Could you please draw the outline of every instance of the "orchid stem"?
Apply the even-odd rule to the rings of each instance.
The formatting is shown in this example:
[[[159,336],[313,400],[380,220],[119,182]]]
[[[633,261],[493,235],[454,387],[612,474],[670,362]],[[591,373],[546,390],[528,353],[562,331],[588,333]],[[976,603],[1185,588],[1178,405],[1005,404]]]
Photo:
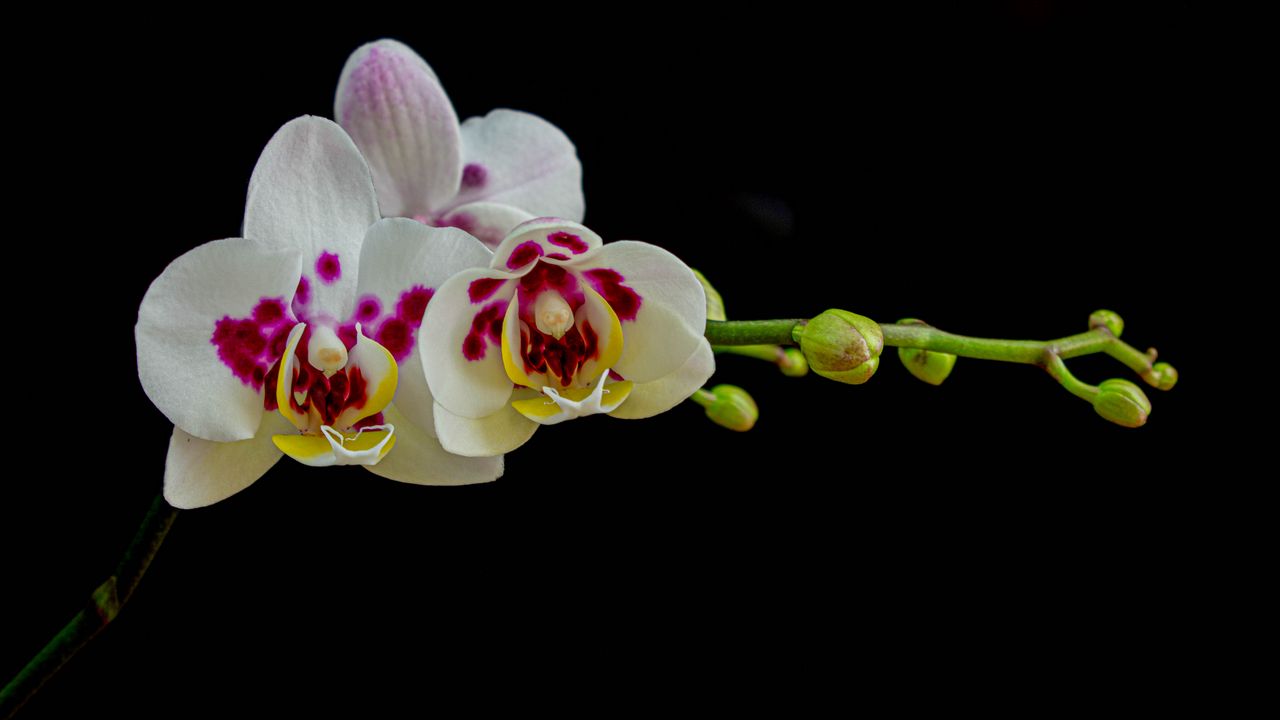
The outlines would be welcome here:
[[[1142,352],[1122,341],[1105,327],[1096,327],[1086,332],[1048,341],[1011,340],[969,337],[953,334],[924,324],[879,324],[886,346],[916,348],[971,358],[1038,365],[1047,369],[1074,394],[1078,394],[1062,378],[1070,375],[1054,374],[1057,369],[1065,370],[1061,360],[1097,353],[1104,353],[1116,359],[1141,376],[1149,385],[1169,389],[1160,384],[1159,368],[1152,368],[1157,355],[1154,350]],[[713,346],[798,345],[798,338],[807,320],[782,320],[730,321],[707,321],[705,336]]]
[[[731,346],[714,346],[712,350],[718,353],[727,353],[761,360],[775,364],[779,363],[784,354],[783,349],[778,345],[745,345]]]
[[[132,595],[164,540],[178,512],[159,494],[153,502],[137,531],[111,576],[94,590],[89,601],[0,692],[0,718],[12,718],[24,704],[80,650],[112,622]]]

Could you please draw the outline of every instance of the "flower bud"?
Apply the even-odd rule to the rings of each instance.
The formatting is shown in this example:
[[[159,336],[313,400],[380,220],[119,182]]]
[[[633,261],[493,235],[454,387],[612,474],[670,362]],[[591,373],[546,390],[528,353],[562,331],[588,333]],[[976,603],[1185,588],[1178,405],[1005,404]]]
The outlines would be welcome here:
[[[788,347],[783,349],[784,356],[778,363],[779,368],[784,375],[790,377],[803,377],[809,372],[809,366],[802,352],[798,348]]]
[[[1121,336],[1124,326],[1123,320],[1117,313],[1107,310],[1097,310],[1090,315],[1089,322],[1090,329],[1105,327],[1114,337],[1118,338]]]
[[[1151,403],[1140,388],[1132,382],[1121,379],[1108,379],[1099,385],[1098,392],[1093,401],[1094,410],[1104,418],[1119,425],[1136,428],[1144,424],[1151,410]]]
[[[703,274],[697,270],[693,270],[694,275],[702,286],[704,290],[706,298],[706,316],[708,320],[717,321],[725,321],[727,318],[722,297]]]
[[[897,352],[902,363],[910,373],[918,379],[935,386],[942,384],[951,372],[957,359],[957,355],[914,348],[899,347]]]
[[[1143,373],[1143,377],[1147,382],[1161,390],[1169,390],[1174,387],[1178,379],[1178,374],[1175,368],[1168,363],[1163,362],[1159,362],[1153,365],[1151,369]]]
[[[839,309],[829,309],[797,330],[796,335],[804,356],[813,371],[826,378],[850,384],[861,384],[870,378],[876,370],[883,347],[883,334],[878,324],[869,318]]]
[[[726,384],[722,384],[711,388],[710,393],[715,398],[705,405],[706,416],[718,425],[737,432],[744,432],[751,429],[758,419],[758,407],[750,395],[740,387]]]
[[[899,359],[909,372],[918,379],[935,386],[939,385],[948,377],[954,366],[957,356],[952,354],[915,348],[898,347],[898,353]],[[897,321],[899,325],[928,325],[922,321],[911,317]]]

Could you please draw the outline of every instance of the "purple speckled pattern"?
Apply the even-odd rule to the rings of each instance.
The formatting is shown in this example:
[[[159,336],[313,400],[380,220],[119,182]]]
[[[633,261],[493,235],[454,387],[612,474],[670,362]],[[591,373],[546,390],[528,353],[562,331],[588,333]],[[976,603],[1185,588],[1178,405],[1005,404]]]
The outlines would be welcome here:
[[[218,357],[238,379],[255,390],[261,390],[269,367],[284,353],[289,332],[297,322],[294,316],[287,310],[284,298],[261,298],[247,318],[234,318],[227,315],[216,321],[210,342],[217,349]]]
[[[363,295],[357,302],[355,313],[355,320],[366,325],[376,319],[382,313],[381,303],[375,295]]]
[[[547,235],[547,240],[553,245],[567,249],[575,255],[585,253],[589,248],[588,244],[577,235],[561,231]]]
[[[621,274],[614,270],[606,268],[588,270],[583,273],[586,279],[599,294],[607,301],[621,321],[634,321],[642,305],[642,298],[635,290],[623,284],[626,280]]]
[[[508,281],[506,279],[498,278],[480,278],[471,282],[468,287],[468,295],[471,303],[476,304],[482,303],[490,297],[502,286]]]
[[[501,300],[488,305],[474,316],[471,327],[462,344],[462,352],[465,358],[471,362],[482,360],[486,357],[489,344],[500,345],[502,328],[506,310],[507,304]]]
[[[341,278],[342,271],[339,256],[335,253],[326,251],[321,254],[316,261],[315,266],[315,270],[317,275],[323,284],[327,285],[331,285],[336,282]]]
[[[507,267],[512,270],[516,270],[527,265],[543,255],[544,251],[542,247],[538,242],[530,240],[520,244],[513,249],[506,262]]]
[[[484,166],[478,163],[469,163],[464,166],[461,181],[463,188],[470,189],[478,189],[483,187],[487,183],[488,177],[488,171]]]

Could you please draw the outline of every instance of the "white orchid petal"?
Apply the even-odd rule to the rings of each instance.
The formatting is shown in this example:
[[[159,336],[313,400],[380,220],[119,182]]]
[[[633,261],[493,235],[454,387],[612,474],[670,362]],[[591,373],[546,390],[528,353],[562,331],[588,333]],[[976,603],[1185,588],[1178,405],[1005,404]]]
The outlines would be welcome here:
[[[609,413],[614,417],[625,419],[639,419],[651,417],[666,411],[686,400],[707,382],[715,371],[715,359],[710,345],[704,338],[695,351],[677,371],[655,381],[635,385],[629,397],[616,409]]]
[[[356,316],[364,325],[365,332],[393,353],[399,366],[399,387],[395,402],[400,411],[416,425],[430,434],[434,433],[433,402],[419,354],[417,338],[425,309],[436,291],[451,276],[464,269],[486,266],[492,253],[468,233],[452,228],[433,228],[405,218],[388,218],[375,223],[368,231],[362,248],[357,296]]]
[[[474,419],[461,416],[451,412],[438,402],[435,411],[437,437],[441,444],[448,452],[469,457],[484,457],[504,454],[517,448],[527,442],[539,425],[523,416],[508,403],[489,416]],[[518,397],[533,396],[533,390],[522,390],[517,393]]]
[[[458,415],[475,418],[491,415],[506,405],[512,391],[512,384],[504,370],[501,346],[501,325],[516,291],[515,276],[486,269],[461,271],[439,287],[428,307],[417,340],[427,383],[436,402]]]
[[[622,241],[603,246],[580,266],[573,266],[611,305],[621,319],[625,340],[621,358],[614,368],[622,376],[639,384],[655,381],[679,369],[695,350],[703,336],[706,320],[705,292],[691,270],[671,253],[647,243]],[[635,304],[630,292],[639,296],[639,306],[633,318],[629,317],[629,306]]]
[[[585,261],[592,257],[592,253],[603,245],[603,240],[593,231],[577,223],[557,218],[537,218],[513,228],[495,250],[490,266],[497,270],[514,272],[529,268],[535,259],[544,257],[561,262]]]
[[[252,438],[235,442],[212,442],[190,435],[176,426],[171,437],[166,461],[164,481],[164,496],[172,506],[182,509],[202,507],[221,501],[248,487],[269,470],[283,455],[272,443],[272,435],[293,430],[281,415],[273,413],[264,418],[256,435]]]
[[[436,219],[437,224],[461,229],[477,238],[490,248],[496,248],[511,230],[522,223],[534,219],[535,215],[513,206],[494,202],[474,202],[456,207]]]
[[[458,119],[451,104],[433,71],[413,50],[396,41],[382,40],[359,47],[349,58],[341,74],[335,99],[335,118],[349,132],[370,163],[382,213],[386,216],[427,215],[446,206],[457,193],[462,173]]]
[[[491,457],[464,457],[446,452],[438,441],[399,412],[398,402],[384,410],[384,418],[396,426],[398,442],[394,451],[385,456],[377,465],[367,468],[376,475],[401,482],[423,485],[463,485],[494,481],[503,474],[504,464],[502,455]]]
[[[499,108],[482,117],[468,118],[461,127],[463,168],[457,204],[485,201],[513,206],[537,216],[552,216],[580,222],[584,216],[585,204],[582,189],[582,169],[573,144],[563,132],[542,118],[522,112]]]
[[[308,116],[290,121],[278,131],[261,154],[250,181],[244,221],[244,236],[274,246],[303,252],[305,288],[299,293],[301,319],[341,320],[350,317],[358,269],[360,244],[368,227],[379,218],[369,169],[353,142],[339,126],[326,119]]]
[[[263,412],[261,385],[267,369],[275,360],[270,347],[275,332],[288,332],[286,314],[297,280],[301,261],[297,252],[272,248],[247,239],[235,238],[203,244],[174,260],[150,286],[142,302],[135,331],[139,377],[146,394],[169,420],[189,434],[208,440],[225,442],[254,438]]]

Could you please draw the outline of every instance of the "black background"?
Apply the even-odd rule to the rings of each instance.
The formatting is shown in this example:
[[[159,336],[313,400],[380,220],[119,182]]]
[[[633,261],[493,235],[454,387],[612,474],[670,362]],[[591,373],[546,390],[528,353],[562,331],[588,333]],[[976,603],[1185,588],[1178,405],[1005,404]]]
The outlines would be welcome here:
[[[985,680],[930,692],[983,695],[1008,683],[1047,693],[1148,683],[1135,668],[1175,662],[1186,637],[1168,634],[1202,538],[1197,484],[1173,476],[1199,449],[1196,295],[1213,253],[1174,253],[1174,242],[1208,243],[1202,216],[1205,85],[1199,18],[1179,2],[1117,12],[1109,3],[985,3],[945,14],[920,8],[904,17],[726,16],[697,22],[652,11],[597,23],[519,16],[496,28],[483,16],[407,15],[377,27],[257,25],[206,37],[202,25],[94,33],[43,46],[33,72],[48,96],[15,106],[40,128],[15,144],[44,158],[28,190],[38,198],[36,260],[56,299],[19,302],[35,340],[47,378],[11,372],[23,434],[9,445],[37,463],[11,466],[1,492],[7,559],[0,677],[13,674],[109,572],[161,481],[170,427],[138,386],[131,329],[145,288],[173,258],[204,241],[238,235],[246,184],[257,155],[278,126],[300,114],[331,116],[333,91],[345,57],[361,43],[389,35],[411,44],[436,70],[462,118],[504,106],[540,114],[571,136],[583,163],[588,224],[606,239],[640,239],[664,246],[713,278],[734,318],[801,317],[839,306],[886,322],[912,315],[957,333],[1048,338],[1079,332],[1098,306],[1121,312],[1131,344],[1156,347],[1184,376],[1174,393],[1149,392],[1156,410],[1142,430],[1112,427],[1034,368],[962,360],[941,389],[914,381],[889,351],[877,377],[860,388],[787,377],[754,360],[722,358],[715,381],[745,385],[762,407],[758,427],[740,436],[711,425],[692,404],[637,424],[598,417],[544,430],[507,459],[504,478],[475,488],[424,488],[388,482],[356,468],[312,471],[285,460],[247,491],[210,508],[184,513],[127,611],[29,706],[29,717],[63,717],[114,704],[141,718],[194,708],[224,711],[330,709],[342,701],[430,710],[446,696],[576,704],[602,693],[612,705],[665,704],[672,690],[693,689],[697,706],[735,700],[795,709],[870,681],[893,691],[930,668],[978,672]],[[1089,382],[1129,374],[1116,362],[1089,358],[1071,364]]]

